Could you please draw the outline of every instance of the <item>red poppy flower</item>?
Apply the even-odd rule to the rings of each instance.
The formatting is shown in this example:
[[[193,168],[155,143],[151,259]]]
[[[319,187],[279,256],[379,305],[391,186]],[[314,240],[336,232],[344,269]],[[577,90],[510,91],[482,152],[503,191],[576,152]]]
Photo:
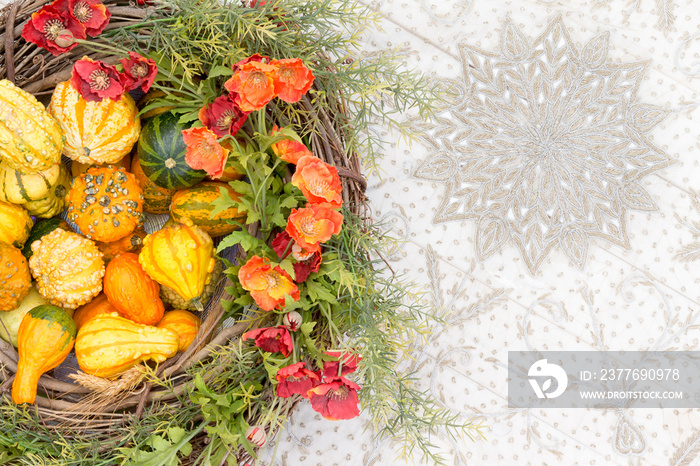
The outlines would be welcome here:
[[[228,156],[229,150],[224,148],[218,141],[216,135],[209,128],[200,127],[182,130],[183,139],[186,145],[185,160],[188,166],[194,169],[201,169],[207,172],[210,177],[217,178],[223,174]]]
[[[312,152],[303,144],[293,139],[284,139],[271,145],[271,148],[275,154],[281,159],[289,163],[296,164],[301,157],[308,156],[313,156]],[[273,135],[278,132],[278,128],[275,124],[270,134]]]
[[[267,440],[267,436],[265,432],[261,427],[256,426],[252,426],[247,429],[245,435],[246,439],[252,444],[257,447],[261,447],[264,446]]]
[[[122,74],[122,78],[127,91],[129,91],[140,87],[144,93],[148,91],[152,85],[157,75],[158,69],[153,59],[148,59],[135,52],[129,52],[129,59],[120,59],[120,63],[123,65],[124,71]]]
[[[288,331],[284,326],[261,328],[244,333],[241,337],[243,341],[253,338],[255,346],[269,353],[275,353],[279,352],[285,357],[289,356],[293,350],[293,342],[291,336]]]
[[[199,113],[199,118],[202,123],[211,130],[219,137],[230,135],[235,136],[247,119],[249,112],[243,112],[235,101],[228,95],[224,96],[223,95],[218,97],[209,105],[202,108]]]
[[[297,58],[291,59],[284,59],[272,61],[270,65],[277,66],[278,81],[282,84],[277,97],[286,102],[291,103],[298,102],[301,98],[310,88],[314,80],[313,72],[304,66],[301,59]]]
[[[312,408],[326,419],[331,420],[345,420],[353,418],[359,415],[358,398],[357,392],[360,388],[360,386],[342,377],[319,385],[311,389],[308,393]]]
[[[298,160],[296,170],[291,180],[292,184],[300,189],[310,204],[326,204],[335,209],[340,208],[343,202],[341,194],[342,190],[341,182],[336,168],[313,156],[304,156]]]
[[[285,230],[295,242],[298,245],[307,252],[315,252],[320,251],[320,243],[327,241],[334,235],[341,231],[343,219],[343,215],[339,212],[330,208],[326,205],[317,205],[311,204],[306,207],[301,209],[293,209],[288,219],[287,226]]]
[[[51,4],[63,17],[70,16],[82,24],[85,28],[87,35],[94,37],[100,34],[108,24],[111,14],[105,5],[102,4],[101,0],[56,0]]]
[[[120,75],[114,66],[108,65],[100,61],[95,61],[87,57],[84,57],[75,63],[72,72],[71,84],[81,95],[87,101],[100,101],[105,98],[109,98],[115,101],[120,100],[124,91],[124,87],[121,81]]]
[[[68,51],[75,47],[77,43],[69,41],[62,45],[57,44],[56,41],[60,36],[67,37],[67,30],[74,38],[81,39],[86,39],[86,34],[85,27],[80,22],[69,16],[64,17],[54,8],[48,5],[33,14],[23,29],[22,36],[25,40],[45,49],[56,56]]]
[[[290,254],[297,261],[293,265],[295,273],[295,283],[302,283],[307,279],[311,272],[318,272],[322,261],[321,251],[309,252],[304,250],[294,242],[289,234],[285,231],[277,234],[272,242],[272,247],[281,260],[285,258]]]
[[[279,369],[275,377],[278,382],[276,390],[277,396],[283,398],[287,398],[296,394],[308,399],[308,391],[320,384],[320,378],[317,373],[306,368],[306,362],[299,362]]]
[[[295,332],[299,330],[303,322],[303,317],[299,312],[295,311],[290,311],[285,314],[283,318],[283,325],[291,332]]]
[[[228,91],[236,94],[235,99],[242,111],[248,112],[264,108],[271,99],[277,95],[281,85],[277,79],[276,68],[266,63],[255,61],[249,61],[239,67],[239,68],[229,80],[224,83],[224,86]]]
[[[361,361],[361,357],[353,353],[334,351],[329,351],[324,354],[337,358],[337,361],[324,361],[323,373],[324,377],[334,378],[346,375],[355,371],[359,362]]]
[[[243,288],[250,292],[251,295],[260,309],[270,311],[276,308],[283,309],[285,302],[285,296],[289,296],[297,302],[301,296],[298,289],[287,272],[278,266],[272,267],[269,260],[256,255],[249,259],[247,263],[240,268],[238,274],[238,278]]]

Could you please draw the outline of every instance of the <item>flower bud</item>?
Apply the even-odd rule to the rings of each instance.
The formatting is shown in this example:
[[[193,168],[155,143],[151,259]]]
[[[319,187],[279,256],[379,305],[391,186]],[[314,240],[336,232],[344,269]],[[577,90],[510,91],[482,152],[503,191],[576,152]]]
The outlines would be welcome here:
[[[284,315],[283,320],[283,324],[288,331],[293,332],[297,331],[300,327],[303,321],[303,319],[300,313],[296,311],[291,311]]]
[[[258,447],[263,447],[267,440],[267,436],[264,430],[257,426],[252,426],[247,429],[245,436],[247,440],[254,445]]]
[[[58,36],[56,38],[54,42],[60,47],[65,48],[69,47],[75,43],[75,38],[71,31],[63,29],[58,32]]]

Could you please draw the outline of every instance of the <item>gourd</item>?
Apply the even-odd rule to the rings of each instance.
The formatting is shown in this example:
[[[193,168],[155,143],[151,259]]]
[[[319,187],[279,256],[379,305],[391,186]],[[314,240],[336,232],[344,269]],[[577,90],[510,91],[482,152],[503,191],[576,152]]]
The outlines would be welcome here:
[[[31,278],[28,265],[26,259],[18,248],[5,243],[0,243],[0,311],[10,311],[16,308],[26,296],[31,286]]]
[[[116,167],[122,167],[125,171],[129,172],[131,165],[131,158],[130,153],[118,161],[114,163],[110,164],[87,164],[74,161],[71,164],[71,173],[73,177],[82,175],[84,173],[91,167],[96,167],[100,168],[105,167],[108,165],[112,165]]]
[[[12,344],[17,348],[17,335],[20,324],[25,314],[35,307],[44,304],[49,304],[47,300],[40,294],[33,284],[29,289],[27,294],[18,307],[10,311],[4,312],[0,312],[0,338]]]
[[[165,214],[169,213],[170,204],[173,196],[177,190],[161,188],[148,178],[143,171],[139,162],[138,155],[135,155],[132,160],[131,169],[139,184],[143,192],[144,198],[144,210],[149,213],[156,214]]]
[[[41,172],[59,163],[64,146],[63,132],[58,124],[35,97],[19,88],[4,78],[0,83],[0,142],[0,158],[5,166],[25,174]]]
[[[139,256],[139,261],[146,273],[159,283],[172,289],[187,301],[192,301],[199,311],[203,309],[200,297],[215,265],[213,240],[202,230],[194,225],[189,218],[183,218],[181,222],[161,229],[147,236],[144,240],[144,244]]]
[[[32,215],[43,218],[49,218],[59,214],[64,208],[66,204],[66,195],[70,187],[71,178],[65,165],[61,164],[59,168],[59,177],[55,184],[50,189],[45,197],[25,203],[21,205]]]
[[[143,240],[147,234],[143,226],[139,226],[133,232],[118,240],[111,242],[96,242],[97,247],[103,254],[103,260],[107,263],[115,257],[126,252],[138,252],[142,248]]]
[[[117,312],[117,310],[111,304],[104,293],[101,293],[88,303],[76,309],[73,315],[73,320],[75,321],[77,329],[80,329],[84,324],[86,322],[97,315],[108,313]]]
[[[61,164],[59,163],[39,172],[31,174],[25,174],[4,165],[0,165],[0,201],[16,204],[22,204],[26,202],[37,200],[47,196],[51,187],[55,185],[59,178]]]
[[[221,189],[225,191],[234,200],[240,200],[240,195],[227,183],[205,181],[192,187],[177,191],[174,195],[170,207],[170,213],[172,218],[177,221],[186,217],[190,218],[194,224],[203,230],[212,237],[222,236],[230,233],[240,228],[236,225],[230,224],[227,220],[243,222],[245,217],[241,215],[237,209],[232,206],[212,216],[215,208],[214,202],[222,198]]]
[[[166,112],[149,119],[145,124],[139,139],[137,147],[137,154],[141,168],[147,177],[160,187],[174,190],[186,188],[195,185],[206,177],[206,171],[192,169],[185,161],[186,146],[181,132],[189,126],[178,123],[179,117],[171,112]]]
[[[195,339],[201,325],[201,319],[195,315],[185,310],[177,309],[166,312],[161,320],[157,325],[158,328],[164,328],[170,330],[178,336],[178,351],[185,351]]]
[[[192,311],[197,311],[195,304],[189,300],[184,299],[176,292],[172,289],[164,285],[161,285],[160,292],[161,299],[165,305],[168,305],[174,309],[182,309]],[[211,299],[216,289],[224,269],[222,260],[216,260],[214,268],[209,277],[202,293],[199,298],[201,305],[206,306]]]
[[[159,286],[143,269],[139,263],[138,256],[132,253],[123,253],[110,261],[106,268],[104,280],[104,291],[109,301],[119,314],[137,323],[148,325],[156,325],[164,315],[164,306],[159,296]]]
[[[102,279],[105,272],[105,268],[101,253],[97,248],[94,242],[75,233],[57,228],[31,244],[33,254],[29,260],[30,271],[35,279],[38,290],[52,304],[68,309],[75,309],[93,299],[102,289]]]
[[[98,101],[89,102],[83,99],[68,80],[56,86],[48,110],[56,119],[64,132],[66,139],[64,154],[72,160],[86,164],[108,164],[117,162],[129,153],[138,139],[141,129],[138,111],[131,96],[126,91],[118,102],[108,98]]]
[[[115,313],[107,313],[98,315],[84,323],[78,332],[75,347],[75,354],[81,370],[88,374],[107,378],[116,377],[142,361],[151,360],[159,363],[177,354],[178,348],[178,336],[170,330],[136,323]]]
[[[17,337],[19,358],[15,377],[12,387],[12,397],[15,404],[34,403],[36,396],[38,380],[42,374],[56,367],[63,362],[68,354],[73,348],[76,336],[76,327],[72,318],[61,308],[50,305],[41,305],[32,309],[24,316],[20,325]]]
[[[55,229],[60,228],[66,231],[72,231],[68,223],[60,217],[52,217],[52,218],[40,220],[31,228],[29,236],[22,249],[22,253],[28,260],[32,255],[31,245],[36,241],[42,238],[42,237]]]
[[[0,201],[0,241],[14,246],[21,249],[29,236],[33,223],[31,217],[23,207],[5,202]]]
[[[129,234],[144,221],[143,210],[143,195],[134,175],[114,166],[102,167],[92,167],[84,174],[74,178],[67,197],[68,211],[68,221],[75,223],[83,234],[88,238],[103,242],[109,242],[118,240]]]

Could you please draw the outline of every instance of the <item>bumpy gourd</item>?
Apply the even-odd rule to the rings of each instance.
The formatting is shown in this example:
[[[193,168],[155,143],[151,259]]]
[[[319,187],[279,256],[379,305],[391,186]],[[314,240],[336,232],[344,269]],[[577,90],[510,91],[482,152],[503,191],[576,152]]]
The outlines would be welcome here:
[[[0,241],[14,246],[21,249],[29,236],[33,223],[32,219],[26,210],[20,206],[0,201]]]
[[[43,218],[49,218],[59,214],[65,208],[66,202],[66,196],[70,188],[71,178],[65,165],[61,164],[58,179],[45,196],[39,199],[27,202],[22,205],[28,212],[31,215]]]
[[[161,320],[157,325],[158,328],[163,328],[173,331],[178,337],[178,351],[185,351],[195,339],[201,325],[201,319],[195,315],[185,310],[177,309],[166,312]]]
[[[159,363],[177,354],[178,348],[178,336],[170,330],[138,324],[115,313],[97,315],[83,324],[78,333],[75,346],[75,352],[78,363],[82,371],[89,374],[107,378],[116,377],[142,361],[151,360]]]
[[[10,311],[16,308],[26,296],[31,286],[31,278],[28,265],[26,260],[19,249],[5,243],[0,243],[0,311]]]
[[[128,154],[138,139],[141,129],[138,111],[132,98],[125,91],[120,100],[104,99],[98,102],[86,102],[68,80],[56,85],[48,110],[56,119],[65,134],[66,140],[64,152],[67,157],[84,164],[104,164],[115,163]]]
[[[104,291],[109,301],[121,315],[137,323],[148,325],[156,325],[164,315],[164,306],[159,296],[159,285],[143,269],[139,263],[137,255],[132,253],[123,253],[110,261],[106,268],[104,280]]]
[[[5,165],[22,173],[37,173],[48,169],[59,162],[64,145],[63,133],[58,124],[35,97],[19,88],[4,78],[0,83],[0,142],[0,158]]]
[[[29,261],[30,270],[35,279],[39,292],[53,304],[68,309],[75,309],[80,306],[87,303],[102,290],[102,280],[105,270],[102,254],[97,248],[94,242],[77,234],[57,228],[31,245],[33,253]]]
[[[12,397],[15,404],[28,403],[34,403],[36,397],[38,380],[42,374],[56,367],[63,362],[68,354],[72,350],[76,336],[76,327],[72,318],[61,308],[50,305],[41,305],[34,308],[23,317],[17,336],[19,356],[15,378],[12,387]]]
[[[88,303],[76,309],[72,317],[76,324],[77,329],[79,329],[89,320],[98,315],[107,313],[118,312],[109,302],[106,295],[104,293],[100,293],[92,300]]]
[[[172,289],[161,284],[160,295],[162,302],[174,309],[182,309],[192,311],[198,310],[193,302],[185,299]],[[223,261],[217,260],[203,291],[199,298],[201,305],[206,306],[211,299],[216,289],[223,272]]]
[[[180,222],[164,228],[146,236],[143,247],[139,255],[139,261],[146,273],[159,283],[172,289],[183,298],[189,301],[193,300],[198,309],[202,309],[200,297],[215,265],[213,241],[204,231],[194,225],[190,219],[184,218]]]
[[[144,221],[143,210],[143,194],[133,174],[126,172],[123,168],[110,167],[92,167],[84,174],[74,178],[67,197],[68,211],[67,219],[76,224],[82,233],[88,238],[103,242],[110,242],[118,240],[129,234]]]

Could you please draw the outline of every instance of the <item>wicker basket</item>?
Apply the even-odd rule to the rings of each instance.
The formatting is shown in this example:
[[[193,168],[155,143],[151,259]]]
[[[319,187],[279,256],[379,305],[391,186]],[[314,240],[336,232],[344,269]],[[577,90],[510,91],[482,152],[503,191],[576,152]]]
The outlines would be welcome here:
[[[207,358],[215,347],[233,343],[241,333],[251,327],[251,322],[220,322],[224,311],[220,303],[226,285],[221,282],[205,312],[202,326],[193,344],[184,352],[160,365],[155,372],[160,379],[168,379],[173,389],[164,389],[158,384],[143,381],[142,372],[132,371],[113,382],[82,378],[80,384],[65,375],[75,371],[75,363],[71,364],[69,359],[61,366],[41,377],[35,406],[38,416],[48,425],[66,426],[67,435],[88,435],[102,439],[109,445],[109,440],[120,436],[119,426],[131,422],[134,416],[139,417],[150,403],[170,403],[177,409],[177,396],[187,390],[190,380],[184,371],[188,367]],[[91,54],[81,47],[56,57],[21,38],[22,29],[31,14],[50,2],[42,0],[26,0],[12,3],[0,10],[0,41],[5,47],[4,57],[0,58],[0,79],[8,79],[46,103],[55,85],[70,78],[73,62],[85,55],[115,64],[117,58]],[[333,108],[321,113],[315,112],[306,96],[299,104],[309,111],[310,117],[308,123],[316,126],[310,141],[312,153],[326,162],[336,166],[343,184],[344,203],[357,215],[364,216],[366,207],[364,192],[367,183],[361,174],[358,156],[346,154],[343,130],[346,121],[347,109],[341,95]],[[140,7],[133,2],[108,0],[103,2],[111,10],[112,16],[106,30],[140,22],[152,12],[152,8]],[[17,354],[12,346],[0,339],[0,392],[7,391],[11,385],[16,370]],[[290,398],[283,411],[289,413],[298,399]],[[202,447],[206,439],[201,435],[192,441],[193,445]],[[0,397],[0,402],[11,402],[8,396]],[[110,403],[99,403],[101,396]],[[116,399],[112,395],[118,392],[122,394]],[[266,396],[274,396],[271,389]]]

